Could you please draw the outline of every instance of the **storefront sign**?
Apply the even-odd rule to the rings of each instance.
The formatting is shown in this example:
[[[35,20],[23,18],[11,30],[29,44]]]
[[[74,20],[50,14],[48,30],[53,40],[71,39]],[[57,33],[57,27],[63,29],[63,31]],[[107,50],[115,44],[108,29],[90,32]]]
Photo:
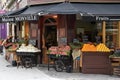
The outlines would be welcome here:
[[[83,16],[82,19],[86,21],[120,21],[120,16],[93,16],[95,17],[89,16]]]
[[[2,20],[0,21],[5,22],[9,22],[22,21],[28,20],[29,21],[34,20],[38,20],[38,16],[36,15],[29,15],[27,16],[17,16],[13,17],[15,16],[9,17],[2,17]]]
[[[96,16],[96,20],[99,21],[107,21],[111,19],[108,17],[100,17]]]
[[[22,21],[29,20],[27,21],[32,20],[37,20],[38,16],[34,16],[32,15],[30,16],[21,16],[15,17],[15,21]]]
[[[120,16],[96,16],[96,21],[120,21]]]
[[[11,22],[15,21],[13,17],[2,17],[2,20],[0,21],[5,22]]]

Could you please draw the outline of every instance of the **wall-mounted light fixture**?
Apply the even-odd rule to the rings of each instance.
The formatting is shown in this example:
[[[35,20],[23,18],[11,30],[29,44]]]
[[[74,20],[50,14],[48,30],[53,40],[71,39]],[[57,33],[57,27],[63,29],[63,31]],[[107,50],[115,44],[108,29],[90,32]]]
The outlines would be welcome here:
[[[58,16],[57,15],[53,15],[53,18],[57,18]]]
[[[40,16],[48,14],[49,13],[43,12],[45,11],[42,11],[38,12],[39,17]]]

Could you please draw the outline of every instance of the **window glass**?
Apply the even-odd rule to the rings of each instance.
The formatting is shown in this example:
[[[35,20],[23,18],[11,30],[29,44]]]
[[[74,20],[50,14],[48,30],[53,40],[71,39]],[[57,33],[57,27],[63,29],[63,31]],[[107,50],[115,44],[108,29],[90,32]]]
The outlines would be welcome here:
[[[109,48],[113,48],[118,47],[118,43],[117,45],[118,41],[118,37],[119,39],[118,34],[118,22],[106,22],[106,44]]]

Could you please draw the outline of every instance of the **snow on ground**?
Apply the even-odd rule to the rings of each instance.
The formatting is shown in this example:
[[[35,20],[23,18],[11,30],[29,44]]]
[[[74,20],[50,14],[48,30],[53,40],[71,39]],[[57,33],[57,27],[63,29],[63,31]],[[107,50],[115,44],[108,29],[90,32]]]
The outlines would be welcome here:
[[[47,68],[41,67],[37,68],[42,71],[44,71],[42,72],[52,77],[66,80],[120,80],[120,75],[119,77],[114,75],[106,75],[102,74],[104,75],[100,74],[89,74],[75,73],[71,73],[61,72],[57,72],[52,68],[51,67],[49,71],[48,72]]]
[[[35,67],[31,68],[33,69],[29,68],[27,69],[25,68],[20,67],[17,69],[18,68],[11,66],[7,66],[11,64],[9,63],[5,60],[3,56],[0,55],[0,80],[61,80],[56,78],[51,77],[46,74],[45,74],[41,71],[39,70]]]
[[[47,68],[47,67],[40,66],[38,67],[28,68],[28,69],[20,67],[18,69],[15,67],[11,66],[7,66],[9,67],[6,66],[11,64],[7,62],[4,58],[4,56],[0,55],[0,80],[120,80],[120,77],[113,75],[108,75],[94,74],[90,74],[74,73],[68,73],[64,71],[65,72],[57,72],[52,68],[50,68],[49,72]]]

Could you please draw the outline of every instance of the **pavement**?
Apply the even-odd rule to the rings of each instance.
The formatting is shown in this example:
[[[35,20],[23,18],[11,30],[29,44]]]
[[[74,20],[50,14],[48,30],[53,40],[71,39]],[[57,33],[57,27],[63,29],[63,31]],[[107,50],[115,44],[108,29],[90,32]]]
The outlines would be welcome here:
[[[7,61],[5,59],[3,55],[0,55],[0,80],[61,80],[59,78],[55,78],[48,75],[44,73],[36,67],[31,68],[33,69],[30,68],[26,69],[27,68],[18,67],[20,68],[14,67]]]
[[[94,74],[90,74],[74,73],[68,73],[64,71],[62,72],[57,72],[52,68],[50,68],[49,72],[47,68],[48,67],[42,66],[33,67],[32,69],[30,68],[26,69],[26,68],[19,67],[17,70],[17,67],[13,67],[8,61],[6,61],[3,55],[0,55],[0,80],[120,80],[120,77],[115,75],[110,75]]]

